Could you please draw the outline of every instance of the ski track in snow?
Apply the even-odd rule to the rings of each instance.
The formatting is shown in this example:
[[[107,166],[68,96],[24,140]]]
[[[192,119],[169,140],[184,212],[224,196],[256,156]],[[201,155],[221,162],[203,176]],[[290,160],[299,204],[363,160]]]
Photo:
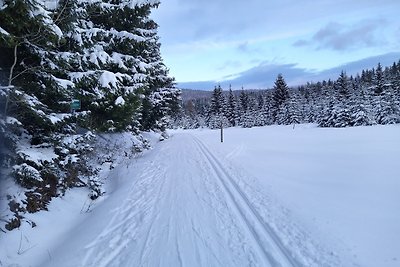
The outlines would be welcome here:
[[[215,177],[218,177],[232,203],[231,207],[235,207],[241,219],[247,227],[250,233],[257,244],[257,248],[265,257],[265,263],[268,263],[272,266],[297,266],[299,265],[292,257],[289,252],[283,246],[280,240],[269,226],[265,224],[259,214],[254,209],[246,196],[225,170],[221,163],[215,157],[210,151],[200,140],[196,138],[196,142],[202,151],[205,157],[213,168],[215,172]]]
[[[92,237],[92,241],[79,246],[70,244],[66,248],[61,243],[54,253],[55,257],[40,266],[83,266],[87,267],[124,266],[276,266],[321,266],[338,265],[335,261],[306,258],[315,256],[315,251],[303,257],[299,257],[299,252],[292,251],[294,246],[289,246],[281,240],[276,228],[265,222],[265,215],[259,211],[268,208],[261,205],[269,200],[260,195],[250,196],[243,187],[250,187],[239,173],[225,160],[217,158],[214,153],[198,138],[185,132],[174,136],[162,144],[152,152],[151,157],[139,164],[134,163],[126,167],[125,175],[129,174],[123,182],[129,187],[113,193],[119,193],[118,199],[122,199],[111,212],[112,216],[101,218],[109,221],[103,229]],[[304,250],[312,244],[303,239],[296,241],[303,246],[300,250]],[[82,228],[90,229],[91,225],[83,223]],[[112,194],[107,201],[112,201]],[[73,263],[65,259],[73,259]]]

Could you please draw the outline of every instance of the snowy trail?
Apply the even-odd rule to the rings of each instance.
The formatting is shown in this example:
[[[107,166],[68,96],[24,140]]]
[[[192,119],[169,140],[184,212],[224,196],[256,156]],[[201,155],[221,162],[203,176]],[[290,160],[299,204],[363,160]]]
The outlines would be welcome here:
[[[280,240],[275,233],[252,206],[248,198],[231,177],[229,173],[226,171],[221,163],[201,141],[200,139],[196,138],[196,141],[209,163],[213,168],[215,172],[215,177],[218,177],[226,192],[232,202],[232,207],[235,207],[240,215],[241,220],[245,223],[258,246],[258,248],[265,257],[267,263],[268,263],[272,266],[297,266],[299,265],[294,259],[291,254],[282,244]]]
[[[278,236],[257,211],[249,198],[236,181],[241,177],[233,177],[234,167],[218,159],[208,147],[198,138],[186,133],[179,133],[155,149],[146,159],[140,160],[116,172],[123,187],[112,193],[106,201],[95,210],[88,220],[82,222],[76,233],[62,242],[57,249],[51,251],[51,258],[40,266],[174,266],[303,266],[295,258],[293,253],[284,246]]]

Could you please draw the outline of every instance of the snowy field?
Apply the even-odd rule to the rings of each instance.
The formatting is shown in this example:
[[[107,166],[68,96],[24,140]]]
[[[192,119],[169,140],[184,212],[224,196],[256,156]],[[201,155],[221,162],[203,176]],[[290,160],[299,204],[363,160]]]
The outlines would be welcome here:
[[[267,194],[275,196],[283,205],[289,209],[297,222],[305,225],[320,239],[336,243],[337,249],[349,253],[353,261],[361,266],[400,266],[400,125],[344,128],[335,129],[329,128],[317,128],[313,125],[301,125],[294,128],[290,126],[275,126],[246,129],[235,128],[226,130],[224,143],[220,145],[218,131],[201,130],[196,134],[219,155],[234,165],[239,166],[258,180]]]
[[[219,143],[219,130],[171,131],[171,138],[155,145],[154,149],[145,153],[142,157],[123,162],[110,172],[106,196],[94,204],[87,202],[84,189],[74,189],[63,198],[52,202],[48,211],[27,215],[39,225],[33,228],[26,224],[18,230],[0,236],[0,266],[213,266],[400,266],[400,169],[398,164],[400,152],[400,125],[345,128],[341,129],[323,129],[310,125],[298,125],[294,128],[290,126],[273,126],[247,129],[233,128],[225,129],[225,143]]]

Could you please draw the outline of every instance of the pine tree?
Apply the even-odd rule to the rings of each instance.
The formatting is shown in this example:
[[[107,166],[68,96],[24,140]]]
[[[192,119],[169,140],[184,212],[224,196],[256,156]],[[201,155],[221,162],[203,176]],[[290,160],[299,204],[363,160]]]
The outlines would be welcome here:
[[[233,92],[231,87],[230,85],[229,91],[227,105],[227,109],[226,116],[232,127],[236,125],[236,113],[235,115],[236,108],[235,95],[234,97]]]
[[[249,103],[249,98],[247,93],[245,92],[243,88],[242,89],[239,97],[240,101],[240,106],[241,112],[246,112],[248,108],[249,104],[248,101]]]
[[[214,88],[214,90],[211,99],[211,101],[208,113],[208,117],[207,121],[210,128],[219,128],[225,114],[225,100],[223,95],[221,86],[219,85]]]
[[[335,88],[337,93],[337,100],[334,106],[334,111],[333,113],[337,115],[333,123],[332,121],[334,127],[344,127],[351,126],[350,104],[349,101],[350,94],[349,83],[348,77],[344,71],[342,71],[338,79],[335,84]]]
[[[62,52],[60,56],[68,67],[66,74],[74,89],[73,97],[82,100],[82,109],[90,111],[90,118],[85,123],[86,127],[102,130],[149,129],[158,125],[165,112],[159,109],[159,95],[165,95],[165,88],[173,88],[173,81],[168,75],[167,70],[161,59],[157,34],[157,24],[149,18],[151,9],[158,6],[159,1],[133,3],[120,0],[106,4],[96,1],[81,1],[77,2],[78,18],[74,22],[74,27],[67,33],[68,39],[67,51]],[[173,97],[179,102],[179,96]],[[171,93],[177,92],[171,89]]]
[[[300,120],[299,97],[297,93],[298,92],[293,91],[290,95],[290,96],[287,109],[288,115],[288,119],[287,123],[290,124],[299,124],[300,122]]]
[[[48,56],[55,48],[61,37],[61,31],[54,23],[49,12],[38,2],[34,0],[19,0],[17,1],[5,0],[3,8],[0,9],[0,23],[2,30],[0,33],[0,45],[2,52],[0,64],[0,69],[4,69],[8,76],[6,85],[15,87],[10,91],[6,100],[4,114],[12,113],[17,109],[18,103],[24,101],[17,96],[15,91],[17,87],[22,89],[28,94],[33,94],[41,101],[45,95],[43,92],[47,85],[51,85],[55,88],[57,84],[54,78],[46,72],[46,66],[42,63],[44,58],[48,58]]]
[[[222,115],[224,110],[224,97],[222,93],[222,89],[220,85],[219,85],[215,87],[211,98],[210,113],[210,114],[215,115]]]
[[[347,76],[345,72],[343,71],[342,71],[337,81],[336,82],[335,86],[338,93],[338,100],[341,102],[346,102],[350,95],[349,81]],[[347,103],[342,103],[345,104]]]
[[[375,95],[379,96],[383,93],[384,89],[384,75],[382,69],[382,67],[380,63],[378,63],[377,69],[376,69],[374,78],[373,83],[374,81],[374,89]]]
[[[96,179],[96,170],[92,168],[88,161],[93,136],[89,131],[85,134],[79,133],[79,126],[99,131],[134,131],[158,128],[163,131],[168,123],[166,117],[179,115],[180,90],[174,88],[173,81],[161,59],[157,34],[157,25],[150,17],[150,10],[158,6],[159,1],[133,1],[119,0],[108,2],[81,0],[61,0],[54,10],[50,10],[35,0],[6,0],[0,10],[0,57],[1,81],[9,85],[5,90],[1,90],[0,97],[5,103],[4,112],[14,124],[14,131],[10,135],[10,150],[14,149],[13,167],[12,171],[17,182],[27,188],[26,208],[30,212],[45,208],[51,198],[73,186],[87,186],[92,190],[91,199],[101,195],[100,183]],[[22,144],[33,146],[37,149],[53,149],[57,159],[44,164],[31,161],[28,155],[21,152],[17,154],[14,148]],[[80,99],[82,104],[80,112],[70,114],[70,99]],[[0,131],[9,126],[1,120]]]
[[[282,75],[283,74],[279,74],[275,82],[273,90],[273,109],[272,113],[274,120],[275,121],[276,121],[279,113],[281,114],[281,118],[285,108],[286,107],[282,107],[286,101],[289,97],[289,92],[288,87]]]
[[[370,116],[370,106],[368,103],[366,93],[361,89],[354,94],[354,100],[355,104],[352,106],[351,111],[351,120],[352,118],[351,125],[354,126],[358,126],[371,125],[372,123]]]

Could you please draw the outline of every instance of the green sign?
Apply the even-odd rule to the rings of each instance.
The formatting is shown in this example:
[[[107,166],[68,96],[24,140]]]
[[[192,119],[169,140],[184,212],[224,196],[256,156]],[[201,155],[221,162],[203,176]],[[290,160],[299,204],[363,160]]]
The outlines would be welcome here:
[[[71,104],[71,109],[73,110],[77,110],[81,109],[81,104],[80,100],[74,99],[72,100],[70,106]]]

